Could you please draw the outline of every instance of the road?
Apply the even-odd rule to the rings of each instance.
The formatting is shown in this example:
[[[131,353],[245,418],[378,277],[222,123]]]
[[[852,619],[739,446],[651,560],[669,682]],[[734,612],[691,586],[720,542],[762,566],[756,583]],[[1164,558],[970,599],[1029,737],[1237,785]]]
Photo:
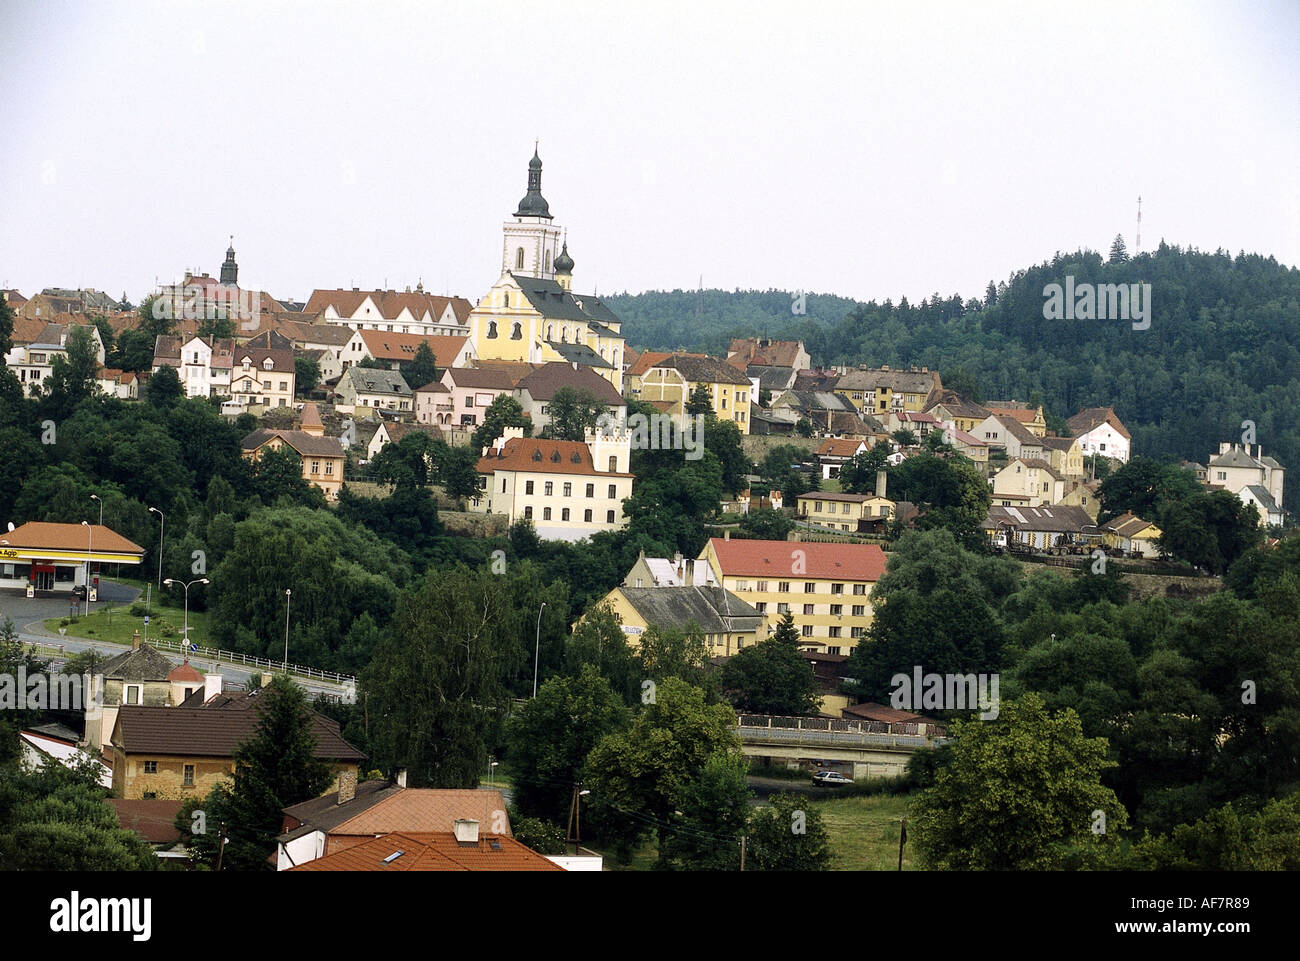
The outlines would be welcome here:
[[[43,622],[48,619],[69,616],[70,602],[67,596],[27,598],[22,590],[0,589],[0,622],[7,616],[13,621],[23,642],[59,646],[69,655],[93,649],[111,657],[126,650],[128,646],[81,638],[65,637],[45,629]],[[190,663],[202,673],[221,673],[224,689],[243,689],[250,677],[261,675],[261,669],[249,669],[192,656]],[[110,603],[116,607],[129,606],[141,593],[130,586],[102,580],[98,596],[103,603]],[[323,681],[293,677],[311,695],[323,693],[338,696],[343,690],[342,686]],[[169,651],[158,651],[174,663],[181,664],[185,656]],[[102,609],[102,603],[91,604],[92,613]],[[56,667],[61,666],[62,660],[56,656],[51,658]]]

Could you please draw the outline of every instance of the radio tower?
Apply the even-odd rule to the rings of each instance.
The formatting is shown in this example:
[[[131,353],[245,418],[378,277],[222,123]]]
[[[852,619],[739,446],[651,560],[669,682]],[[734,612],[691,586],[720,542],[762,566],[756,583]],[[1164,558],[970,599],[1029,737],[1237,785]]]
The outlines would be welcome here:
[[[1141,198],[1139,194],[1137,205],[1137,229],[1135,245],[1135,254],[1139,254],[1141,250],[1141,240],[1140,236],[1141,226]]]

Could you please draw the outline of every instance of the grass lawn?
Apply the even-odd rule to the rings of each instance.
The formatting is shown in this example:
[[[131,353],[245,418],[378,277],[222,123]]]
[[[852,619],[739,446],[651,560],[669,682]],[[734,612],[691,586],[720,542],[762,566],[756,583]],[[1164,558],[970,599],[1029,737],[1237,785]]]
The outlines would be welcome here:
[[[822,479],[820,483],[820,490],[827,492],[832,492],[837,493],[842,492],[839,479],[833,478],[831,479]]]
[[[64,618],[52,618],[43,622],[46,628],[56,634],[62,628],[66,628],[67,636],[130,645],[134,631],[139,630],[143,640],[145,633],[143,618],[130,615],[127,608],[115,607],[110,611],[106,606],[89,615],[81,617],[74,623],[63,624]],[[149,638],[157,640],[160,636],[170,640],[178,640],[185,623],[184,609],[154,604],[148,627]],[[201,646],[211,646],[207,612],[189,611],[189,636],[191,641]]]
[[[856,870],[897,871],[900,821],[906,812],[908,798],[904,796],[870,795],[814,802],[810,805],[820,813],[829,835],[834,858],[832,865],[834,870]],[[911,842],[904,849],[903,870],[919,870],[912,857]]]

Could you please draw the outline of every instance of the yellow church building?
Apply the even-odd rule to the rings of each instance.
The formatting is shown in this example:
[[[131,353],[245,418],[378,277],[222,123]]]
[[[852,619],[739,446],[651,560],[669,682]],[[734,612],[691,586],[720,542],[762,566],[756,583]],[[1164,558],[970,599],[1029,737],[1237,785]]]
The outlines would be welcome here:
[[[527,191],[512,218],[504,223],[501,273],[499,279],[469,315],[470,333],[478,359],[541,364],[558,361],[589,367],[622,393],[624,341],[619,318],[594,295],[577,294],[572,291],[572,273],[575,265],[541,191],[542,162],[536,152],[529,164]]]

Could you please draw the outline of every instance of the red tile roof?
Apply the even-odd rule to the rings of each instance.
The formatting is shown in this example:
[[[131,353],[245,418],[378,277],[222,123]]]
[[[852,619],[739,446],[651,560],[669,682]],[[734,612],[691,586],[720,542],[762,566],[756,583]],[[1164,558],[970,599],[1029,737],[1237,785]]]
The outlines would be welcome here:
[[[422,292],[404,292],[377,290],[354,290],[334,289],[330,290],[314,290],[302,313],[309,314],[319,313],[332,305],[340,316],[350,319],[366,298],[370,298],[385,320],[396,320],[404,309],[409,309],[412,316],[420,321],[427,312],[434,321],[439,321],[449,303],[459,324],[466,325],[473,306],[463,297],[445,297]]]
[[[452,832],[438,833],[403,832],[388,834],[289,869],[295,871],[558,871],[565,870],[511,837],[482,834],[475,844],[459,844]],[[398,852],[402,854],[386,863],[387,859]]]
[[[144,549],[107,527],[99,525],[90,525],[90,534],[84,524],[77,524],[33,521],[24,524],[6,533],[0,533],[0,539],[7,541],[9,547],[29,549],[69,550],[117,553],[134,553],[143,555]]]
[[[407,788],[398,791],[328,830],[331,835],[378,835],[396,831],[441,833],[453,830],[455,819],[477,819],[483,827],[493,827],[496,818],[505,835],[512,836],[504,799],[500,791],[471,789],[420,789]]]
[[[596,477],[629,477],[633,474],[597,471],[592,462],[590,448],[583,442],[548,440],[533,438],[511,438],[500,451],[490,448],[488,456],[479,459],[476,469],[479,474],[489,474],[499,470],[541,473],[590,475]]]
[[[152,844],[174,843],[181,840],[182,836],[175,826],[175,819],[183,803],[182,799],[154,799],[134,800],[109,798],[105,801],[113,808],[123,829],[133,831]]]
[[[865,442],[854,439],[826,439],[815,451],[816,455],[821,456],[851,457],[855,455]]]
[[[360,330],[360,335],[371,355],[379,360],[406,362],[413,360],[420,343],[427,343],[434,356],[435,365],[441,368],[451,367],[469,338],[468,336],[425,335],[367,330]]]
[[[188,682],[196,682],[200,684],[205,683],[205,677],[189,664],[187,657],[183,664],[176,667],[168,674],[167,680],[171,682],[183,683]]]
[[[885,571],[886,559],[880,546],[873,544],[774,541],[712,538],[710,542],[725,577],[750,576],[841,580],[873,582],[879,580]]]

